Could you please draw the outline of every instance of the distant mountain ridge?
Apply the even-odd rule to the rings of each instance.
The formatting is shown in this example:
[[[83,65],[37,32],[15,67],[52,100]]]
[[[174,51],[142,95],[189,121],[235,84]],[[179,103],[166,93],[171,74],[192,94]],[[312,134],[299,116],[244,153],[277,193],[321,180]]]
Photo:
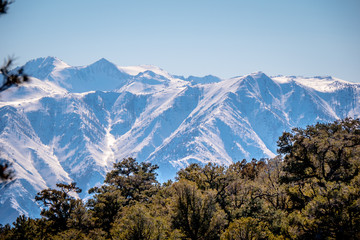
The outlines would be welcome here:
[[[80,197],[87,198],[87,189],[101,182],[116,160],[131,156],[141,161],[149,161],[160,166],[159,177],[161,181],[174,177],[176,170],[192,162],[226,164],[245,159],[274,157],[276,153],[276,141],[283,131],[289,131],[294,127],[301,127],[318,122],[328,122],[347,117],[359,118],[360,114],[360,85],[329,77],[317,77],[309,78],[289,76],[270,77],[261,72],[224,80],[214,76],[196,77],[175,76],[155,66],[141,66],[121,67],[103,59],[87,66],[73,67],[54,57],[34,59],[25,64],[25,71],[33,77],[31,83],[15,88],[11,88],[0,94],[0,157],[13,163],[16,174],[16,180],[1,184],[0,210],[1,224],[12,222],[20,213],[36,218],[40,212],[39,206],[34,202],[34,195],[44,188],[54,187],[56,182],[68,182],[75,181],[84,190]]]

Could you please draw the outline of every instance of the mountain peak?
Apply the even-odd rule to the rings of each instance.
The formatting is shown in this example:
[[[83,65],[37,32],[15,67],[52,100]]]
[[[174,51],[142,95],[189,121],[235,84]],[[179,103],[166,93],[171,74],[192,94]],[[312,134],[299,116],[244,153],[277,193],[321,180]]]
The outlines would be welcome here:
[[[104,58],[101,58],[94,63],[111,63],[112,64],[110,61]]]
[[[261,71],[258,71],[254,72],[248,75],[250,76],[257,79],[260,78],[265,78],[263,77],[268,78],[269,78],[266,74]]]
[[[43,57],[28,61],[24,66],[25,72],[29,75],[40,79],[44,79],[48,77],[55,69],[62,69],[70,67],[70,66],[61,60],[55,57],[49,57]]]
[[[49,56],[47,57],[43,57],[37,58],[26,63],[26,65],[33,65],[39,68],[50,67],[48,66],[57,67],[68,67],[70,66],[58,58],[56,57]]]
[[[113,66],[111,67],[115,66],[116,68],[116,65],[104,58],[102,58],[93,63],[88,66]]]
[[[193,76],[191,75],[187,78],[183,80],[189,81],[193,84],[205,84],[219,82],[222,80],[220,78],[213,75],[208,75],[201,77]]]

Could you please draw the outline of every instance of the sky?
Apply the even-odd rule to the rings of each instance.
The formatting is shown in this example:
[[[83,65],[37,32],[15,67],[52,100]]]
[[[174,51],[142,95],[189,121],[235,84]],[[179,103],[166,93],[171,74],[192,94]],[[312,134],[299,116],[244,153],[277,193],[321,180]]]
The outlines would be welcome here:
[[[9,8],[8,14],[0,16],[0,58],[4,59],[8,56],[15,56],[17,65],[21,65],[29,60],[40,57],[54,56],[73,66],[89,65],[101,58],[105,58],[119,66],[127,66],[148,64],[158,66],[175,75],[188,75],[202,76],[211,74],[223,78],[228,78],[247,74],[261,70],[268,75],[324,76],[328,75],[352,82],[360,82],[360,0],[354,0],[131,0],[16,0]]]

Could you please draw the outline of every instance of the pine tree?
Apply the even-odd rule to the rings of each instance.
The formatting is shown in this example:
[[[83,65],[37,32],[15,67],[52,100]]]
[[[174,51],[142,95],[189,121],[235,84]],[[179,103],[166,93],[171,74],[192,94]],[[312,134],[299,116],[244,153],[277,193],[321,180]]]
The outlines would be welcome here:
[[[61,190],[53,189],[46,189],[42,191],[36,195],[35,200],[41,203],[44,207],[40,215],[47,219],[50,225],[49,229],[54,232],[58,232],[66,230],[68,221],[72,216],[73,212],[82,205],[82,201],[71,196],[70,193],[80,193],[81,189],[77,187],[75,182],[70,184],[55,184]]]
[[[331,239],[358,239],[360,235],[360,159],[360,121],[348,118],[343,120],[326,124],[320,123],[313,126],[309,126],[305,129],[295,128],[292,133],[285,133],[278,139],[279,153],[284,154],[284,175],[281,180],[286,186],[292,205],[290,209],[290,221],[297,227],[298,235],[304,238]]]

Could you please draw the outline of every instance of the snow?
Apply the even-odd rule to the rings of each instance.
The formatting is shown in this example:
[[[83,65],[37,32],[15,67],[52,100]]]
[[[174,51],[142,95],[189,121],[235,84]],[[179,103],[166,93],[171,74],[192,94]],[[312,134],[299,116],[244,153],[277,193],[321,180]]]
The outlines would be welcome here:
[[[275,76],[277,77],[272,77],[273,80],[281,84],[283,84],[288,83],[293,81],[306,87],[308,87],[317,91],[320,92],[326,93],[327,92],[334,92],[340,90],[338,89],[344,88],[350,85],[358,86],[359,88],[360,84],[358,83],[351,83],[337,78],[329,77],[331,76],[317,77],[299,77],[291,76],[293,77],[283,76]]]
[[[0,139],[1,157],[13,163],[17,179],[1,188],[0,207],[1,216],[9,216],[0,220],[2,224],[13,221],[20,212],[33,217],[39,217],[39,207],[33,200],[37,192],[48,187],[54,187],[57,182],[76,182],[83,190],[80,198],[87,198],[87,189],[102,182],[106,174],[112,167],[113,163],[127,157],[135,157],[140,161],[147,161],[160,166],[159,180],[164,181],[175,176],[177,170],[193,162],[202,163],[210,162],[225,165],[244,159],[274,157],[276,153],[276,141],[283,131],[290,131],[292,127],[301,127],[321,121],[327,122],[348,116],[360,117],[360,85],[329,77],[314,77],[310,78],[289,76],[268,77],[263,72],[256,72],[245,76],[223,79],[212,76],[185,78],[171,75],[159,67],[149,65],[121,67],[103,59],[87,66],[76,67],[70,66],[56,58],[51,57],[32,60],[24,66],[33,77],[30,83],[8,89],[0,94]]]
[[[139,66],[124,66],[126,67],[121,66],[117,66],[118,69],[130,75],[135,76],[141,73],[148,71],[154,72],[155,74],[167,77],[170,77],[169,73],[168,73],[162,69],[156,66],[150,65],[141,65]]]
[[[23,84],[18,87],[12,87],[5,91],[1,93],[0,98],[0,106],[11,105],[16,105],[34,101],[38,100],[44,97],[49,96],[53,97],[57,95],[63,95],[67,93],[65,89],[51,82],[47,81],[42,81],[38,79],[34,78],[30,78],[30,81]]]

